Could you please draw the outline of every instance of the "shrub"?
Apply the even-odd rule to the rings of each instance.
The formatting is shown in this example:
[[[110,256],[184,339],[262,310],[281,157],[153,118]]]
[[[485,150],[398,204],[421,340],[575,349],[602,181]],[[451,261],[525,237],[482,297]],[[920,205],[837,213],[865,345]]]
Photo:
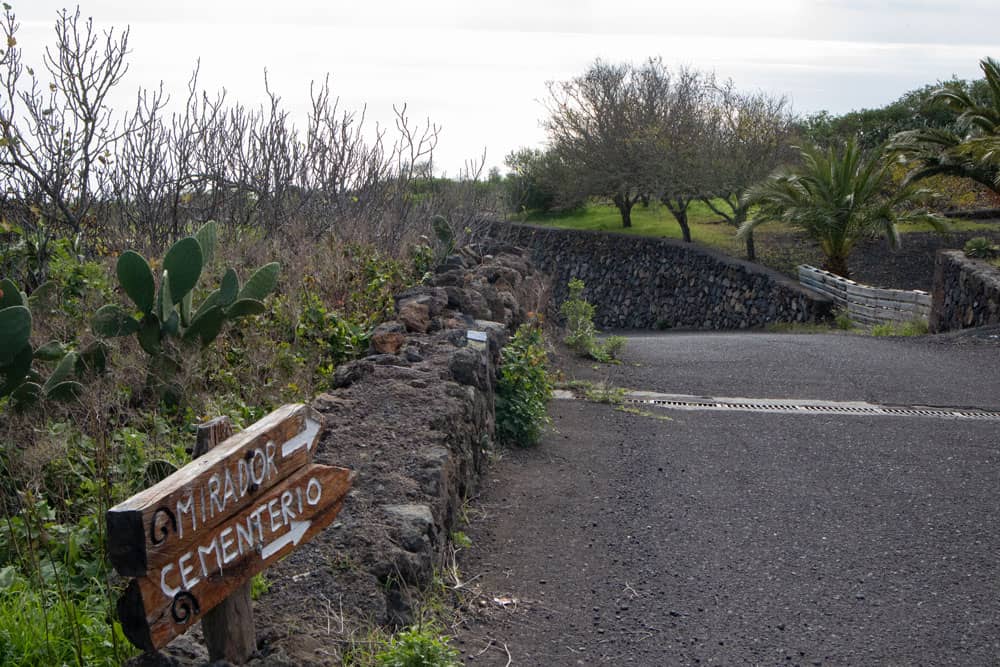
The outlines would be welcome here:
[[[597,339],[598,332],[593,323],[595,307],[581,296],[585,286],[584,281],[574,278],[568,282],[569,295],[560,308],[560,313],[565,319],[567,334],[563,341],[577,354],[605,363],[615,360],[624,347],[626,339],[620,336],[609,336],[603,342]]]
[[[585,286],[582,280],[573,278],[568,284],[569,295],[560,308],[560,313],[564,317],[567,334],[564,341],[571,349],[583,356],[589,356],[596,338],[596,330],[593,323],[593,317],[595,313],[594,306],[581,297]]]
[[[522,325],[502,352],[502,363],[499,370],[496,395],[496,426],[497,438],[501,443],[529,446],[538,442],[544,427],[549,421],[545,405],[552,395],[552,387],[547,371],[543,336],[537,325]]]
[[[382,667],[454,667],[459,665],[457,651],[448,645],[448,638],[438,633],[435,628],[426,626],[422,628],[412,627],[398,634],[389,641],[384,649],[375,656],[376,664]]]
[[[976,237],[970,239],[965,243],[964,252],[967,257],[981,259],[990,259],[997,255],[997,246],[993,245],[990,240],[984,237]]]
[[[837,308],[834,312],[834,327],[841,330],[849,330],[853,328],[854,324],[846,308]]]
[[[592,358],[603,363],[608,363],[616,360],[626,343],[626,339],[621,336],[612,335],[607,337],[602,341],[596,341],[592,347],[590,354]]]

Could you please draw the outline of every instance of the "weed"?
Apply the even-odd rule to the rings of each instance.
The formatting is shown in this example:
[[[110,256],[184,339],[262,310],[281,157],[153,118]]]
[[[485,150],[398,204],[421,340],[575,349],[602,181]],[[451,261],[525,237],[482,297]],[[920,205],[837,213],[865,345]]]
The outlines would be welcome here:
[[[593,322],[595,307],[584,299],[582,295],[585,285],[583,281],[575,278],[568,282],[568,296],[559,309],[565,319],[567,334],[563,341],[579,355],[604,363],[613,362],[624,347],[626,339],[620,336],[609,336],[602,341],[597,339],[597,331]]]
[[[620,387],[615,387],[604,384],[598,384],[584,391],[584,397],[585,399],[593,402],[612,405],[621,405],[624,401],[626,390]]]
[[[472,540],[462,531],[452,531],[450,536],[452,542],[456,548],[468,548],[472,546]]]
[[[979,259],[990,259],[996,257],[1000,249],[988,239],[984,237],[975,237],[968,240],[964,246],[964,253],[967,257]]]
[[[834,327],[840,330],[850,330],[854,328],[854,324],[847,310],[841,307],[834,310]]]
[[[871,335],[877,337],[886,337],[895,335],[895,326],[890,323],[882,323],[871,326]]]
[[[627,414],[651,418],[662,421],[672,421],[672,419],[668,416],[633,407],[621,405],[616,408],[619,411]]]
[[[271,589],[271,582],[266,578],[265,573],[261,572],[252,577],[250,584],[251,598],[253,600],[257,600]]]
[[[498,440],[502,443],[529,446],[537,443],[541,436],[544,426],[549,423],[546,406],[552,395],[552,386],[546,369],[547,359],[542,332],[537,324],[525,324],[520,327],[503,351],[496,392],[496,431]]]
[[[927,334],[929,330],[927,321],[922,320],[913,320],[903,323],[885,323],[873,325],[871,329],[871,335],[877,337],[888,337],[892,336],[905,337],[921,336]]]
[[[447,637],[440,633],[434,625],[412,627],[394,636],[375,656],[375,663],[380,667],[451,667],[459,665],[457,651],[449,646]]]
[[[335,571],[344,572],[359,571],[361,567],[351,556],[345,553],[341,553],[337,557],[331,564],[331,569]]]

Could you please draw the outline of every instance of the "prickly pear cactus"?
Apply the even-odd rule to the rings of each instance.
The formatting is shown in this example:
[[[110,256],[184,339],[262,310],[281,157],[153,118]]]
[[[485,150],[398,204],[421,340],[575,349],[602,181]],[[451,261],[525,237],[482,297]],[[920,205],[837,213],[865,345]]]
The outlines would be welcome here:
[[[40,399],[69,400],[78,397],[83,390],[83,386],[78,380],[89,370],[103,371],[106,363],[106,347],[98,341],[89,345],[79,352],[69,350],[58,341],[51,341],[36,349],[30,343],[33,320],[28,300],[8,278],[0,281],[0,398],[10,396],[16,406],[22,408],[37,403]],[[42,362],[58,362],[47,379],[33,366],[36,360]]]
[[[180,365],[176,359],[174,341],[199,341],[204,346],[215,340],[227,322],[232,323],[244,317],[265,312],[264,298],[275,289],[280,268],[278,263],[271,263],[257,269],[243,287],[235,269],[227,268],[217,289],[209,293],[196,309],[193,304],[194,292],[206,263],[214,257],[217,238],[217,224],[210,220],[193,236],[182,238],[172,245],[164,255],[158,289],[150,264],[137,252],[127,251],[119,257],[116,267],[117,279],[136,309],[127,309],[117,304],[106,304],[96,312],[91,321],[92,331],[101,338],[109,338],[135,335],[140,346],[151,358],[150,373],[161,380]]]

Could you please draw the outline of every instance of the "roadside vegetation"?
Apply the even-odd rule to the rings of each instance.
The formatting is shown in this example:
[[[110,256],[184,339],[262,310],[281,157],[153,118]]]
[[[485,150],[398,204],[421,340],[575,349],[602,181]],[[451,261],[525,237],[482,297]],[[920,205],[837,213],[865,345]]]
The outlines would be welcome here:
[[[548,422],[547,403],[552,397],[553,388],[549,373],[547,352],[540,322],[535,321],[522,325],[502,351],[502,357],[496,384],[496,435],[499,442],[509,446],[527,447],[537,444]]]
[[[1000,70],[994,59],[982,60],[983,80],[949,81],[911,91],[885,107],[832,116],[824,112],[803,118],[792,115],[784,98],[744,92],[708,73],[683,68],[672,72],[656,57],[636,65],[596,61],[583,75],[550,85],[545,124],[549,138],[547,150],[520,150],[508,155],[510,206],[524,220],[554,225],[678,238],[762,261],[786,272],[811,252],[759,250],[754,236],[792,235],[810,218],[808,229],[851,227],[826,219],[833,211],[855,206],[847,198],[867,189],[865,208],[876,217],[893,224],[863,225],[847,236],[856,239],[884,235],[892,242],[904,233],[944,228],[932,212],[1000,208],[996,140],[1000,133]],[[802,185],[801,172],[818,155],[828,155],[830,164],[846,159],[859,168],[835,190],[820,191],[781,210],[763,205],[762,191],[770,182],[773,195],[783,186]],[[836,233],[821,235],[798,235],[807,251],[811,237],[826,267],[846,274],[846,256],[854,242],[835,242]],[[947,228],[960,232],[970,228],[996,231],[994,225],[960,221]]]
[[[812,148],[802,149],[798,166],[778,171],[745,192],[744,201],[755,208],[751,217],[742,224],[737,233],[739,238],[750,238],[756,226],[778,220],[800,230],[819,245],[825,259],[822,269],[849,278],[848,258],[855,245],[865,237],[884,236],[893,249],[899,245],[898,225],[910,222],[922,222],[941,232],[946,228],[943,218],[913,206],[916,202],[927,197],[930,192],[909,184],[894,188],[889,166],[878,150],[865,156],[852,138],[844,147],[823,150]]]
[[[483,212],[500,211],[500,185],[480,178],[477,166],[454,180],[432,175],[438,127],[413,122],[405,105],[398,107],[396,133],[369,134],[363,116],[341,108],[325,81],[314,87],[306,127],[296,128],[269,81],[269,105],[256,109],[199,88],[196,68],[180,111],[165,114],[166,90],[138,91],[138,106],[123,113],[106,104],[128,65],[129,33],[102,33],[77,11],[58,14],[54,41],[41,62],[26,62],[14,9],[6,4],[0,17],[0,174],[6,186],[0,197],[0,606],[0,666],[117,665],[133,653],[116,620],[115,603],[124,584],[105,559],[104,511],[188,462],[198,423],[225,415],[240,429],[286,402],[306,402],[329,387],[337,366],[366,352],[371,329],[393,310],[393,295],[419,282],[438,260],[474,231]],[[389,658],[422,650],[415,634],[383,647]],[[266,578],[255,583],[255,594],[266,594]]]
[[[594,324],[595,307],[582,297],[586,286],[581,279],[569,280],[567,297],[560,307],[560,313],[565,321],[566,334],[564,341],[569,348],[580,356],[604,363],[614,363],[626,343],[625,337],[613,335],[598,340],[598,332]]]

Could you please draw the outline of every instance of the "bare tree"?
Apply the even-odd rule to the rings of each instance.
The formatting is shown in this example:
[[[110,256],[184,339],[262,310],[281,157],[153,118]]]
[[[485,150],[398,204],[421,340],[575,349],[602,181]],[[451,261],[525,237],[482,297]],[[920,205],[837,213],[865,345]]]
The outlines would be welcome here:
[[[128,29],[119,35],[109,30],[98,35],[91,19],[82,19],[78,8],[73,14],[63,10],[58,15],[55,27],[55,48],[46,48],[42,62],[47,78],[24,63],[22,51],[17,42],[18,23],[12,9],[5,5],[2,23],[3,38],[7,46],[0,59],[0,164],[13,187],[37,208],[41,218],[80,233],[107,175],[106,164],[116,141],[132,129],[116,122],[107,103],[108,94],[127,72]]]
[[[549,116],[545,123],[551,150],[577,174],[577,187],[589,195],[608,197],[621,213],[623,227],[631,227],[631,210],[647,190],[648,174],[643,158],[646,152],[642,110],[638,108],[637,86],[641,85],[632,66],[625,64],[614,65],[597,60],[584,74],[568,81],[548,83],[549,97],[546,103]]]
[[[786,98],[772,96],[763,92],[743,93],[736,90],[730,80],[715,90],[708,135],[704,139],[702,155],[704,168],[698,170],[702,180],[699,186],[700,198],[712,211],[721,216],[731,225],[738,228],[747,220],[750,204],[742,198],[749,187],[764,180],[778,166],[793,159],[792,150],[789,143],[793,129],[793,118]],[[754,241],[751,231],[744,235],[747,257],[751,261],[756,259]]]
[[[252,229],[265,235],[287,233],[327,234],[374,243],[387,252],[398,253],[429,230],[431,217],[442,213],[459,233],[474,227],[480,218],[499,213],[499,183],[490,186],[481,179],[486,156],[470,161],[457,180],[435,177],[433,158],[440,130],[436,124],[411,120],[406,104],[395,108],[394,127],[369,127],[364,109],[359,113],[341,110],[327,80],[310,88],[311,108],[301,132],[264,72],[265,103],[255,108],[229,101],[225,90],[213,95],[199,89],[197,64],[188,83],[187,98],[168,118],[164,111],[168,99],[162,88],[138,91],[135,106],[118,118],[105,102],[125,74],[128,33],[95,33],[91,21],[63,11],[58,15],[55,47],[46,51],[44,76],[23,64],[16,37],[19,27],[11,10],[6,7],[1,25],[8,49],[0,52],[0,174],[8,185],[0,199],[6,217],[13,211],[24,229],[99,233],[106,244],[157,249],[210,218],[242,230]],[[52,224],[32,226],[39,219]]]

